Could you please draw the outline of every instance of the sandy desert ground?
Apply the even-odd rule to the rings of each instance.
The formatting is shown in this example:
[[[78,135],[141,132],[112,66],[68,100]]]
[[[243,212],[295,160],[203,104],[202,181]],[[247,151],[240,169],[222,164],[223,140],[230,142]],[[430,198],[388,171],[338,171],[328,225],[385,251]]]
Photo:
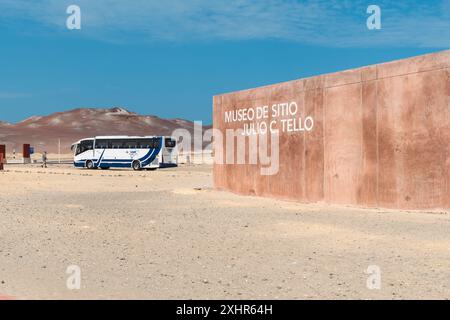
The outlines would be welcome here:
[[[94,299],[127,298],[150,299],[365,299],[450,298],[450,216],[444,213],[410,212],[375,209],[367,210],[318,204],[304,204],[242,196],[212,190],[211,166],[189,166],[149,172],[115,171],[85,171],[61,165],[44,169],[31,165],[8,165],[0,174],[0,294],[19,299]],[[66,285],[67,277],[66,270],[71,264],[81,267],[81,290],[69,290]],[[379,266],[381,271],[381,290],[369,290],[366,285],[369,275],[364,272],[371,265]]]

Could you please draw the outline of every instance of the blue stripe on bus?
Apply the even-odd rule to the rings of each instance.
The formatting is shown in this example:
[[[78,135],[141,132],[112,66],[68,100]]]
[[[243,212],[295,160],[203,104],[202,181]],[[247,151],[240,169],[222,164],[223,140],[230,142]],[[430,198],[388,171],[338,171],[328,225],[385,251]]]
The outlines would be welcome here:
[[[102,162],[101,166],[99,167],[107,168],[112,167],[129,168],[131,167],[131,164],[129,163],[116,163]]]
[[[94,164],[94,168],[98,168],[101,163],[103,156],[105,152],[105,151],[104,149],[99,159],[97,160],[99,161],[95,161]]]
[[[151,163],[152,162],[153,162],[156,157],[160,152],[162,147],[162,145],[160,142],[160,147],[155,150],[156,152],[140,165],[143,167],[144,167]]]

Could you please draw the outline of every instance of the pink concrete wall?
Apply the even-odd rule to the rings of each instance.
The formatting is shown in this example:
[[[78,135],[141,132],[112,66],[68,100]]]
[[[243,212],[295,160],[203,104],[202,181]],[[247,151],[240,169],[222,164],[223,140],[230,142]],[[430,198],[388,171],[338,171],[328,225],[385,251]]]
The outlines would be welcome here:
[[[313,131],[306,133],[283,133],[280,137],[280,169],[277,175],[263,177],[260,173],[261,164],[253,165],[214,165],[214,184],[216,188],[243,194],[292,199],[305,202],[323,202],[371,207],[380,207],[406,209],[450,209],[450,50],[438,53],[331,74],[293,81],[214,97],[213,128],[221,130],[242,128],[242,123],[224,123],[224,111],[292,101],[296,101],[302,116],[312,116],[316,122]]]

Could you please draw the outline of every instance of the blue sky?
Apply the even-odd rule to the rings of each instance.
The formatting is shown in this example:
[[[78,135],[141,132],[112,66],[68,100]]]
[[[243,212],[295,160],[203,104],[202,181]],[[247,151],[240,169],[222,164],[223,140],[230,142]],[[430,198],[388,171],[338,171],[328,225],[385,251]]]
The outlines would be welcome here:
[[[356,1],[234,0],[223,1],[213,0],[121,1],[117,0],[42,0],[38,1],[0,0],[0,120],[16,122],[33,115],[42,115],[79,107],[104,107],[121,106],[143,114],[152,114],[167,118],[183,118],[211,123],[212,96],[217,94],[407,57],[450,48],[450,0],[420,1]],[[366,26],[366,7],[371,4],[379,5],[382,13],[382,29],[369,31]],[[81,30],[67,30],[66,25],[66,9],[71,3],[81,7]]]

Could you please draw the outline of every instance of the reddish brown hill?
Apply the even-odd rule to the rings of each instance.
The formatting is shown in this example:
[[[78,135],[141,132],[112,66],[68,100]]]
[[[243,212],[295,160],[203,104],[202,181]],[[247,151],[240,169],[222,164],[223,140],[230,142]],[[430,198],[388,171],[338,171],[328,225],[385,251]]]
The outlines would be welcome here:
[[[154,116],[140,115],[122,108],[116,107],[115,108],[105,109],[84,108],[76,109],[65,112],[55,113],[48,116],[34,116],[16,124],[12,124],[4,122],[0,122],[0,144],[6,144],[8,153],[12,152],[13,147],[17,152],[21,152],[21,145],[24,143],[29,143],[34,146],[37,152],[41,152],[45,150],[52,153],[58,151],[58,140],[61,139],[61,152],[66,153],[70,152],[70,145],[79,139],[99,135],[169,135],[176,129],[186,129],[193,133],[194,122],[180,119],[164,119]],[[210,127],[204,127],[205,130]]]

